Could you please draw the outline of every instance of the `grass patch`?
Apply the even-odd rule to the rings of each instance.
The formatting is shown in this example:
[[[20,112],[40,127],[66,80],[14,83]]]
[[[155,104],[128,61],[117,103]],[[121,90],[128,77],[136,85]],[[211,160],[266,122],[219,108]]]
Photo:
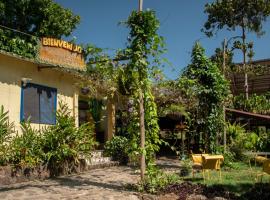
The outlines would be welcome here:
[[[195,178],[192,178],[191,174],[190,176],[184,178],[183,180],[186,181],[190,181],[194,183],[198,183],[205,184],[209,186],[214,186],[218,185],[224,187],[225,189],[238,195],[241,195],[253,187],[253,186],[256,182],[256,175],[262,171],[262,167],[257,167],[253,166],[250,168],[251,167],[247,164],[243,163],[238,162],[240,163],[233,163],[234,167],[233,169],[223,168],[222,169],[222,179],[220,182],[218,172],[214,171],[210,171],[210,179],[203,180],[203,177],[201,172],[195,174]],[[262,178],[264,183],[268,182],[269,184],[269,177],[270,176]]]

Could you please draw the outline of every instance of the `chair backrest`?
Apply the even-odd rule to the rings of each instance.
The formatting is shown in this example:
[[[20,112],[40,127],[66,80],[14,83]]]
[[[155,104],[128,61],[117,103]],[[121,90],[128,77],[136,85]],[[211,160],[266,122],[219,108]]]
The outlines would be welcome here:
[[[210,154],[193,154],[191,155],[193,163],[195,163],[202,164],[203,160],[202,159],[203,156],[207,156]]]
[[[200,154],[192,154],[192,159],[193,163],[195,163],[202,164],[202,155]]]
[[[257,163],[263,164],[267,159],[266,157],[260,156],[255,156],[255,159]]]
[[[264,161],[263,164],[263,171],[266,173],[270,174],[270,160],[268,159]]]
[[[218,170],[220,169],[220,159],[216,158],[211,158],[210,156],[208,157],[209,156],[204,156],[202,157],[203,161],[202,165],[203,169],[207,169]]]

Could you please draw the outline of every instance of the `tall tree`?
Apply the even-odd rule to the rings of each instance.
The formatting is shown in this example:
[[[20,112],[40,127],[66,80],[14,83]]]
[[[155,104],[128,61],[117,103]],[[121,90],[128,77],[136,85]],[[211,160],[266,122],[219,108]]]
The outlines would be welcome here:
[[[65,36],[69,36],[76,27],[76,26],[80,21],[80,17],[73,14],[71,10],[64,8],[52,0],[0,0],[0,25],[15,29],[33,35],[40,37],[43,36],[47,36],[59,38],[64,35]]]
[[[207,36],[211,37],[215,31],[227,27],[228,30],[234,31],[238,28],[242,29],[241,30],[241,41],[237,41],[235,44],[235,47],[241,50],[243,54],[243,69],[245,72],[245,94],[248,99],[248,79],[246,71],[247,57],[247,50],[249,45],[246,40],[247,32],[254,32],[258,35],[263,34],[262,27],[264,22],[270,14],[270,0],[216,0],[212,3],[206,4],[205,8],[205,12],[208,16],[208,19],[204,25],[204,31]]]

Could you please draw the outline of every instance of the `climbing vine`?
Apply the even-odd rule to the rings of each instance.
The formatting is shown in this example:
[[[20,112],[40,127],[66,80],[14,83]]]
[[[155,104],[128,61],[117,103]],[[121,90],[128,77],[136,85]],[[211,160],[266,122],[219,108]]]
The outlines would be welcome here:
[[[213,63],[206,57],[204,53],[204,49],[197,43],[194,47],[192,53],[192,63],[186,67],[179,81],[179,85],[186,89],[187,96],[191,98],[196,98],[197,102],[194,106],[193,110],[190,111],[191,115],[190,130],[194,138],[197,142],[202,144],[201,149],[210,152],[214,152],[218,143],[224,126],[223,113],[223,106],[226,99],[229,93],[229,86],[228,82],[222,74],[220,70],[217,65]]]
[[[141,151],[139,143],[140,128],[139,123],[140,116],[138,110],[139,106],[140,92],[143,95],[146,139],[144,153],[146,157],[147,164],[151,163],[154,154],[159,148],[161,141],[159,137],[159,130],[156,104],[155,104],[151,89],[151,75],[158,71],[158,67],[161,62],[160,56],[164,51],[164,45],[163,38],[156,33],[160,25],[155,15],[155,11],[150,10],[139,12],[133,11],[126,22],[124,23],[130,30],[127,49],[125,50],[125,54],[129,57],[129,61],[124,70],[123,76],[126,76],[121,79],[121,87],[130,97],[130,109],[132,117],[130,121],[128,130],[130,139],[130,153],[137,156]]]

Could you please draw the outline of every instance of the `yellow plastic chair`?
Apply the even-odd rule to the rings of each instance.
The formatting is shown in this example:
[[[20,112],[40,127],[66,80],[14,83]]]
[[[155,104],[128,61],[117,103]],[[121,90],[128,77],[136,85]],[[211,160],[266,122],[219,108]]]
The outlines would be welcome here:
[[[215,155],[211,156],[207,155],[209,156],[202,156],[202,161],[203,159],[202,165],[202,169],[204,181],[205,181],[205,172],[208,172],[208,179],[210,179],[209,169],[210,170],[215,170],[219,172],[219,178],[221,181],[221,164],[224,160],[224,157],[221,155]]]
[[[261,181],[262,183],[262,179],[264,175],[270,175],[270,160],[268,159],[267,159],[263,162],[263,166],[262,173],[257,174],[256,181],[258,181],[259,177],[261,177]],[[270,183],[270,180],[269,181]]]
[[[192,168],[192,175],[194,179],[195,173],[195,172],[200,171],[202,171],[203,156],[207,156],[209,154],[193,154],[191,155],[193,163]]]
[[[267,157],[259,156],[255,156],[255,165],[256,167],[256,163],[263,164],[267,159],[268,161]]]

